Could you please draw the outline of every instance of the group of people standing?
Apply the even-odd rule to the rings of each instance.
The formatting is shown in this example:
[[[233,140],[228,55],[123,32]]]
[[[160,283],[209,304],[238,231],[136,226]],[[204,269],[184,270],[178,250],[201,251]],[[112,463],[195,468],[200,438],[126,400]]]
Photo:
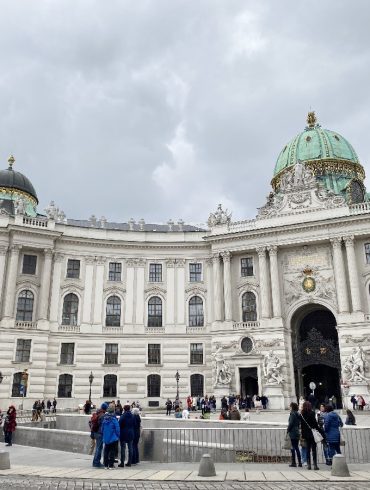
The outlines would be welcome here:
[[[120,452],[120,462],[117,467],[131,466],[139,463],[139,452],[138,447],[141,430],[141,420],[139,408],[135,407],[131,410],[131,406],[127,404],[122,407],[121,405],[117,406],[114,401],[110,403],[104,402],[99,409],[92,416],[89,423],[91,434],[91,438],[95,443],[95,448],[92,466],[98,468],[113,469],[115,462],[119,463],[118,456]],[[103,464],[100,462],[103,454]]]
[[[363,411],[365,407],[367,404],[363,396],[361,395],[352,395],[350,399],[351,402],[353,407],[353,411],[357,409]]]
[[[312,453],[313,469],[318,471],[317,458],[317,445],[320,438],[323,447],[323,451],[327,466],[331,465],[334,454],[341,454],[340,446],[341,442],[340,429],[343,425],[342,419],[333,409],[333,405],[326,405],[322,404],[319,411],[316,415],[309,401],[304,401],[300,411],[297,403],[291,403],[290,408],[291,410],[288,423],[287,431],[291,444],[291,462],[289,466],[292,467],[307,465],[307,469],[311,471],[311,455]],[[347,414],[346,425],[355,425],[355,418],[350,410],[347,410]]]
[[[54,398],[52,402],[49,398],[45,404],[45,400],[38,400],[33,403],[32,410],[32,421],[37,421],[42,419],[43,414],[48,414],[51,412],[56,414],[57,400]]]

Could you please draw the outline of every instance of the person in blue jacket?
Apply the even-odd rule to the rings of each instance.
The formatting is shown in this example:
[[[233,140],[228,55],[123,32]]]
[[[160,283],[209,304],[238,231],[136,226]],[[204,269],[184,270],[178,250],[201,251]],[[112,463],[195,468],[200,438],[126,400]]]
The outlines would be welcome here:
[[[119,420],[120,432],[121,458],[121,463],[117,466],[121,467],[125,467],[125,460],[126,444],[128,449],[128,460],[126,466],[130,467],[132,463],[133,450],[134,430],[135,423],[134,422],[134,417],[131,411],[130,405],[124,405],[124,411]]]
[[[341,419],[337,413],[333,411],[333,407],[331,405],[327,405],[325,409],[324,427],[326,440],[328,445],[328,459],[327,464],[330,465],[332,464],[332,459],[335,454],[341,454],[340,445],[340,427],[342,427],[343,423]]]
[[[110,469],[114,468],[114,462],[115,456],[117,449],[118,441],[120,437],[120,430],[119,425],[117,419],[115,415],[115,408],[113,405],[109,405],[108,409],[103,419],[102,426],[102,430],[104,446],[104,465],[105,469]]]

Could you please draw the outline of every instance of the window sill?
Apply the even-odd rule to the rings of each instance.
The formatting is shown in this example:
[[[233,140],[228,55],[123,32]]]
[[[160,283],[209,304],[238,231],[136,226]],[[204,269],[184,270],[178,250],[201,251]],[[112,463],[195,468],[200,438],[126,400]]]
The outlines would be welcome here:
[[[57,366],[66,367],[76,367],[76,364],[67,364],[57,363]]]
[[[32,364],[32,361],[20,361],[12,360],[11,363],[14,364],[30,365]]]
[[[102,366],[105,367],[119,367],[122,365],[119,363],[115,364],[107,363],[102,363]]]
[[[145,364],[145,367],[153,367],[151,368],[156,367],[163,367],[163,364],[156,364],[152,363],[154,364]]]
[[[199,366],[197,367],[202,366],[206,365],[203,363],[190,363],[189,362],[188,367],[189,367]]]

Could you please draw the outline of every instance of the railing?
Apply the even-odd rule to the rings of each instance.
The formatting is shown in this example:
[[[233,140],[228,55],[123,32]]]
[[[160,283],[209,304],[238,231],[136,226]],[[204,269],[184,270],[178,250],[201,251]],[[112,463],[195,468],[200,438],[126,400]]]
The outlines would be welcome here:
[[[146,325],[145,329],[145,333],[148,334],[164,334],[165,332],[165,328],[163,327],[147,327]]]
[[[251,321],[249,322],[237,322],[233,323],[233,330],[250,330],[258,328],[260,325],[261,324],[257,321]]]
[[[186,333],[189,334],[201,334],[206,333],[206,327],[202,326],[197,327],[193,326],[187,326],[186,329]]]
[[[78,325],[59,325],[58,327],[58,331],[60,332],[79,333],[80,333],[80,326]]]
[[[349,206],[350,214],[358,214],[370,212],[370,202],[362,202],[364,203],[360,203],[354,204]]]
[[[15,326],[16,328],[25,329],[37,329],[37,322],[18,321],[17,321],[15,322]]]
[[[40,227],[45,228],[49,227],[48,226],[48,221],[47,219],[33,218],[24,216],[23,219],[23,223],[24,225]]]
[[[104,326],[103,326],[102,329],[102,333],[107,334],[114,334],[118,335],[119,334],[123,334],[123,327]]]
[[[232,463],[273,463],[288,462],[291,456],[290,451],[283,449],[286,428],[265,427],[247,427],[243,428],[238,427],[232,428],[227,427],[219,428],[168,428],[164,429],[154,428],[145,428],[142,435],[141,446],[142,460],[172,463],[179,462],[199,461],[203,453],[210,453],[215,462]],[[342,450],[348,463],[370,463],[370,427],[352,427],[342,429],[342,440],[346,441]],[[321,442],[317,449],[319,465],[325,463]]]
[[[47,423],[52,422],[56,422],[56,415],[54,414],[49,414],[43,413],[41,414],[41,418],[38,416],[37,420],[36,417],[32,412],[28,414],[17,415],[17,423],[18,425],[23,424],[25,424],[33,422],[43,422]]]

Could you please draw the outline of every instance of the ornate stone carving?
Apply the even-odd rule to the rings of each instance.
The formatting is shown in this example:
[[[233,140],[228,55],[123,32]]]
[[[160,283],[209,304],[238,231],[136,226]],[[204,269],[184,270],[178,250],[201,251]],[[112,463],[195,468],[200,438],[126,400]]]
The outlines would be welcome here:
[[[186,260],[184,259],[176,259],[176,267],[180,268],[181,267],[185,267]]]
[[[273,352],[275,351],[271,351],[264,356],[263,363],[263,372],[266,383],[275,385],[282,384],[284,380],[282,374],[282,370],[283,366],[278,356]]]
[[[269,253],[270,257],[275,256],[277,256],[278,247],[275,245],[267,247],[267,249]]]
[[[266,256],[266,247],[262,247],[264,246],[256,248],[257,253],[259,257],[265,258]]]
[[[53,220],[59,222],[66,222],[66,217],[65,213],[56,206],[55,205],[54,201],[51,201],[49,205],[45,210],[46,216],[47,214],[48,219]]]
[[[207,289],[204,287],[199,286],[201,285],[191,285],[185,289],[185,293],[189,295],[204,295],[207,293]]]
[[[146,259],[140,258],[128,258],[127,260],[126,258],[126,263],[127,267],[145,267],[146,263]]]
[[[213,371],[214,387],[219,386],[225,386],[230,384],[232,377],[230,362],[226,361],[225,356],[223,351],[233,347],[236,348],[238,344],[238,340],[234,340],[227,344],[216,343],[215,345],[216,349],[212,356]]]
[[[146,295],[146,296],[157,295],[162,295],[162,296],[166,294],[166,289],[158,286],[151,286],[147,288],[144,291]]]
[[[169,268],[174,268],[176,263],[176,259],[166,259],[166,267]]]
[[[278,338],[274,338],[270,340],[257,340],[255,344],[257,349],[269,348],[277,346],[280,346],[282,341]]]
[[[300,273],[292,275],[290,274],[291,279],[285,276],[284,287],[284,291],[287,304],[291,304],[300,299],[304,298],[308,301],[318,298],[328,301],[335,305],[336,305],[337,299],[335,288],[334,278],[331,270],[325,273],[314,268],[309,268],[309,270],[305,268]],[[306,287],[311,284],[305,284],[309,282],[312,283],[312,287]]]
[[[23,198],[19,197],[14,202],[14,206],[15,214],[18,215],[25,215],[26,213],[26,202]]]
[[[355,383],[358,382],[367,382],[369,379],[365,376],[365,372],[366,364],[365,356],[362,346],[357,346],[359,347],[354,348],[351,355],[347,359],[344,364],[343,369],[343,374],[347,381]]]
[[[224,251],[226,252],[221,252],[221,256],[224,262],[230,262],[231,260],[231,253],[228,251]]]
[[[231,213],[229,213],[227,209],[223,211],[221,203],[219,204],[216,211],[214,213],[210,213],[207,223],[210,228],[215,227],[213,226],[225,225],[229,224],[231,221]]]
[[[351,344],[349,343],[356,344],[363,344],[367,342],[370,342],[370,336],[366,336],[366,335],[359,337],[354,337],[351,335],[345,335],[341,338],[346,342],[344,343]]]

